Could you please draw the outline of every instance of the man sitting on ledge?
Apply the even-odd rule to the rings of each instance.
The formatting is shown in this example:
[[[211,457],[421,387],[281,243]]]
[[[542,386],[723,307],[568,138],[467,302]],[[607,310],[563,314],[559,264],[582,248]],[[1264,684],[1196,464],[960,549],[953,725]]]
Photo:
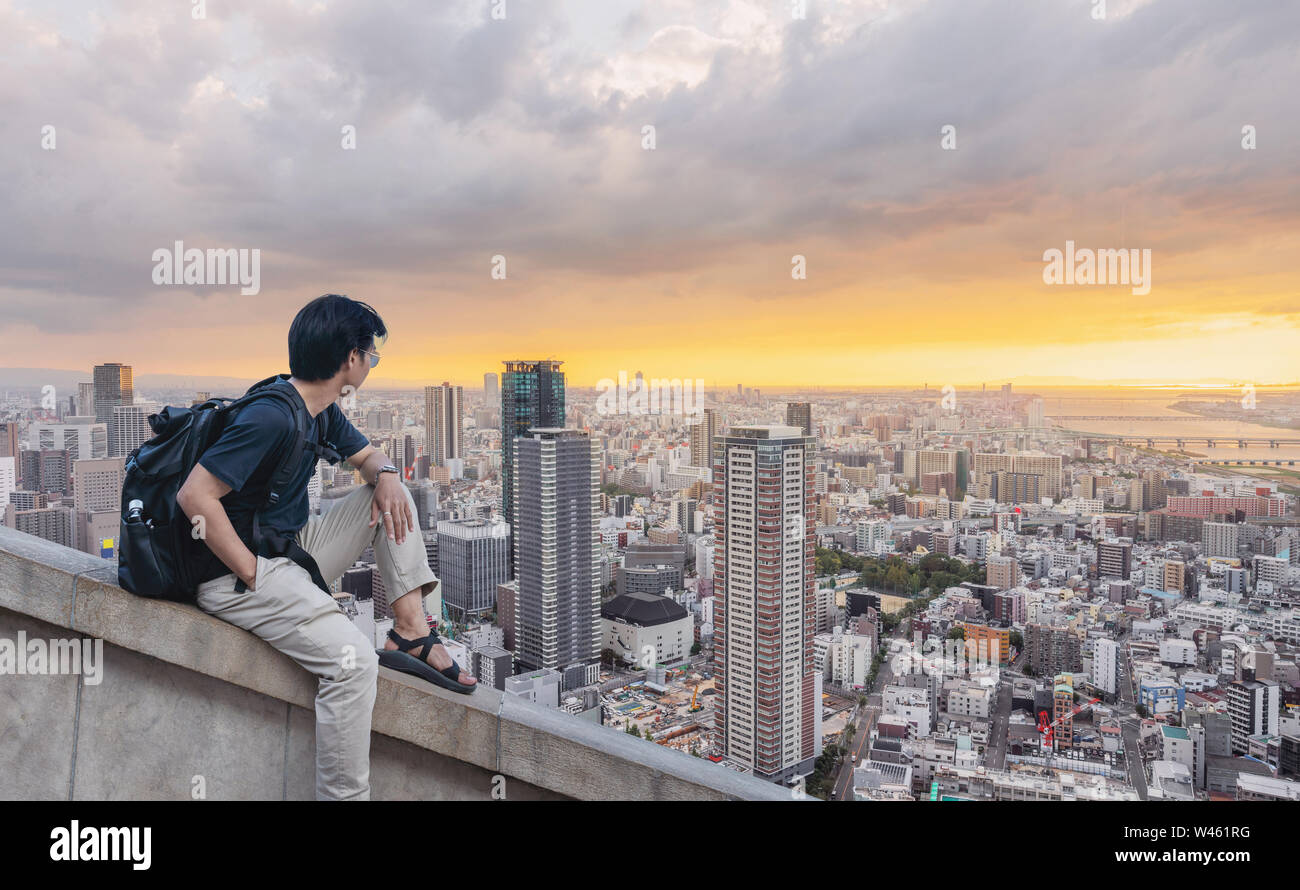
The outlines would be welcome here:
[[[336,403],[343,393],[357,390],[377,363],[387,329],[378,314],[366,304],[333,294],[319,297],[299,311],[289,330],[290,376],[269,385],[286,387],[304,403],[310,419],[308,441],[329,443],[368,483],[340,500],[325,515],[309,517],[308,483],[315,472],[316,453],[305,448],[302,464],[273,505],[264,506],[278,458],[299,433],[295,421],[280,403],[267,397],[241,407],[216,442],[204,452],[176,497],[188,517],[203,516],[210,564],[200,577],[196,600],[201,609],[258,635],[319,678],[316,711],[317,799],[369,799],[369,744],[378,665],[383,663],[459,692],[472,692],[477,681],[454,662],[427,624],[423,597],[438,587],[414,520],[414,502],[398,471],[346,418]],[[367,546],[372,546],[391,601],[395,627],[380,654],[312,577],[330,584],[354,564]],[[291,544],[297,560],[267,547],[268,539]]]

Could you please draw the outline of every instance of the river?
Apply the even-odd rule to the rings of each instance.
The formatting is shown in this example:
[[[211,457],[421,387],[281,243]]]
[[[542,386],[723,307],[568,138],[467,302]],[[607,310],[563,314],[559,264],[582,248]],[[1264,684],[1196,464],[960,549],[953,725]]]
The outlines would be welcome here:
[[[1201,418],[1169,407],[1178,401],[1191,400],[1211,402],[1229,400],[1240,404],[1244,396],[1242,389],[1166,388],[1063,388],[1035,387],[1031,391],[1043,398],[1047,422],[1082,431],[1139,436],[1186,436],[1185,449],[1215,460],[1255,460],[1300,459],[1300,444],[1279,447],[1251,446],[1241,450],[1234,444],[1207,449],[1205,442],[1195,442],[1195,438],[1208,436],[1271,437],[1300,440],[1300,430],[1250,423],[1234,419]],[[1104,420],[1080,419],[1055,420],[1063,415],[1105,416],[1117,418]],[[1159,417],[1184,418],[1170,421],[1147,419]],[[1269,390],[1271,398],[1277,391]]]

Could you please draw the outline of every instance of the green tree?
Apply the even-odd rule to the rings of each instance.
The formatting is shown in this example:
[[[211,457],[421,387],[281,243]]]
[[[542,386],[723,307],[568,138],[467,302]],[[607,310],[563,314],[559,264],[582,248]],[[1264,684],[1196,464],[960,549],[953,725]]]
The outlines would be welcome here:
[[[817,548],[815,557],[817,574],[822,576],[838,574],[842,566],[841,560],[839,555],[836,551],[821,548]]]

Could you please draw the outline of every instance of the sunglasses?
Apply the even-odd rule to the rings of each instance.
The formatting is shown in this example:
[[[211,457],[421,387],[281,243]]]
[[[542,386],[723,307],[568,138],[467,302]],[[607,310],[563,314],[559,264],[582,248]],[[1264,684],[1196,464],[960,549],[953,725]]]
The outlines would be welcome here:
[[[382,335],[374,339],[373,346],[375,347],[374,351],[368,350],[358,350],[369,357],[371,369],[375,368],[378,364],[380,360],[380,355],[378,351],[386,341],[388,335]]]

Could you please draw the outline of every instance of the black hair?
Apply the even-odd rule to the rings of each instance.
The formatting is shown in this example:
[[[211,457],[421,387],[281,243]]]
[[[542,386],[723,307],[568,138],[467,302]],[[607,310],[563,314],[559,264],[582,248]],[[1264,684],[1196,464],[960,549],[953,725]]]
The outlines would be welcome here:
[[[353,349],[371,350],[376,336],[386,336],[387,329],[377,312],[367,304],[338,294],[327,294],[314,299],[298,312],[290,327],[288,338],[290,371],[295,378],[305,381],[328,380],[337,373]]]

